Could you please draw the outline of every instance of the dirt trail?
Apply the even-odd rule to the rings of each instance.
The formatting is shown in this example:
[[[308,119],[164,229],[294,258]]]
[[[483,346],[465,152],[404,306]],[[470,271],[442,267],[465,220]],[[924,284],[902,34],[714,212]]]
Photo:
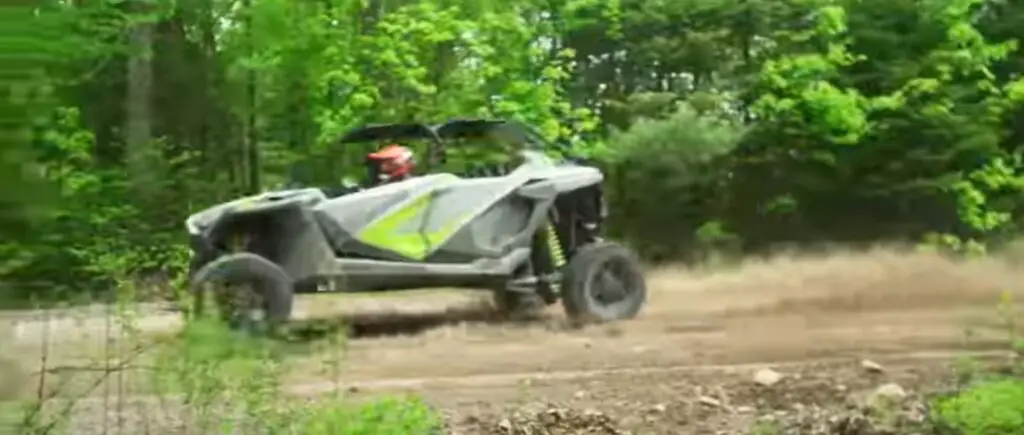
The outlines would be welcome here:
[[[881,249],[864,253],[841,253],[812,257],[785,257],[746,264],[732,271],[705,272],[668,268],[650,272],[650,304],[642,316],[634,321],[575,330],[564,328],[557,308],[543,321],[524,325],[497,325],[470,322],[431,329],[421,334],[352,341],[341,381],[353,392],[416,391],[451,412],[461,433],[511,433],[508,416],[539,402],[555,402],[578,408],[600,409],[625,420],[617,425],[654,433],[746,433],[754,418],[735,409],[767,407],[776,411],[817,398],[842,407],[851,393],[894,381],[914,390],[951,375],[947,363],[964,350],[1005,349],[1009,333],[996,308],[1004,291],[1021,300],[1020,271],[996,260],[960,264],[936,256]],[[796,379],[764,397],[765,391],[752,389],[751,375],[759,367],[774,367]],[[309,381],[306,375],[295,377],[293,391],[310,394],[329,390],[337,384]],[[858,362],[863,359],[877,360],[888,366],[885,376],[865,376]],[[711,413],[700,404],[709,395],[727,403]],[[528,426],[549,417],[550,409],[525,417]],[[577,433],[617,433],[579,429],[587,424],[576,422]]]
[[[489,316],[480,310],[480,295],[471,293],[437,296],[350,298],[318,296],[301,301],[300,310],[305,317],[330,317],[344,304],[344,311],[359,311],[358,337],[349,342],[340,379],[331,380],[323,371],[322,355],[297,355],[298,367],[289,379],[292,392],[314,395],[342,385],[352,393],[414,390],[451,412],[464,434],[486,432],[480,422],[525,402],[524,383],[532,398],[575,402],[580,405],[636,415],[639,408],[686,402],[688,415],[657,419],[652,433],[706,433],[683,420],[699,417],[692,400],[715,388],[728,390],[748,381],[753,368],[799,362],[801,367],[790,370],[816,382],[798,381],[791,394],[820,387],[821,381],[864,386],[877,381],[848,373],[863,357],[906,368],[889,370],[889,378],[913,378],[918,384],[935,365],[925,360],[949,360],[955,350],[1004,349],[1008,333],[996,310],[1002,292],[1011,292],[1018,301],[1024,294],[1018,279],[1022,272],[996,259],[962,264],[932,255],[880,249],[874,251],[751,261],[728,271],[699,271],[671,268],[652,270],[649,275],[649,305],[638,320],[578,329],[567,328],[557,305],[537,321],[515,324],[487,322]],[[715,397],[748,393],[732,391]]]
[[[633,321],[573,330],[564,327],[556,307],[546,319],[526,325],[498,325],[469,322],[432,329],[421,334],[353,341],[347,357],[346,376],[354,381],[393,378],[474,375],[493,373],[563,371],[634,367],[737,363],[910,352],[923,349],[983,348],[1006,342],[1007,334],[996,314],[1001,292],[1010,291],[1020,295],[1018,272],[997,261],[960,264],[935,256],[879,250],[867,253],[839,253],[824,257],[784,258],[747,264],[731,272],[696,272],[677,269],[654,270],[650,275],[650,304],[641,317]],[[970,342],[964,343],[967,330],[973,331]]]

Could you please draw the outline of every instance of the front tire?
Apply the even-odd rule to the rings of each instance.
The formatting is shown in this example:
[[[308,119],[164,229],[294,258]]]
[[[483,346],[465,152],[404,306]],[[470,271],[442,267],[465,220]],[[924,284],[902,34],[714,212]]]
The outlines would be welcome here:
[[[623,246],[611,242],[599,241],[580,247],[564,270],[563,276],[562,297],[563,308],[570,319],[579,323],[600,323],[635,318],[646,302],[646,283],[641,265],[632,252]]]
[[[243,252],[223,256],[207,263],[197,270],[192,277],[190,287],[195,300],[193,314],[203,316],[208,296],[213,296],[218,314],[233,329],[254,333],[270,332],[290,319],[293,303],[293,283],[289,276],[280,267],[261,256],[251,253]]]

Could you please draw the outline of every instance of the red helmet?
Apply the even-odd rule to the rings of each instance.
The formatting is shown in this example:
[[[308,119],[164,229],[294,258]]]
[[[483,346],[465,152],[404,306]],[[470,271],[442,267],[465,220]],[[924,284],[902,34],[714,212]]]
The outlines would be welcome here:
[[[413,152],[409,148],[395,144],[390,144],[373,153],[368,155],[369,161],[373,164],[378,175],[379,181],[393,181],[402,179],[410,175],[415,167],[415,157]]]

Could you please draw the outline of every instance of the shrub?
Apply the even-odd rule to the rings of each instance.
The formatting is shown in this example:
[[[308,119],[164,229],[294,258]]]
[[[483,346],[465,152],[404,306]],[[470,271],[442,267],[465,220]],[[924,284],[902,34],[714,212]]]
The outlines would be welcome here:
[[[955,396],[936,400],[934,404],[934,412],[941,425],[951,429],[956,433],[964,435],[1018,435],[1024,433],[1024,380],[1012,378],[1003,378],[977,384]]]
[[[609,153],[605,157],[610,180],[606,189],[612,206],[610,220],[612,234],[627,240],[652,260],[683,258],[695,260],[706,254],[705,250],[727,248],[737,242],[725,226],[716,219],[724,204],[721,197],[722,185],[728,177],[728,172],[718,159],[734,149],[743,132],[737,124],[713,117],[702,115],[688,105],[679,105],[669,116],[659,119],[640,119],[626,130],[613,132],[609,139]]]
[[[435,411],[419,399],[414,397],[386,397],[360,405],[347,404],[339,401],[335,398],[302,406],[296,418],[297,424],[293,433],[300,435],[395,435],[440,433],[443,427],[443,423]]]

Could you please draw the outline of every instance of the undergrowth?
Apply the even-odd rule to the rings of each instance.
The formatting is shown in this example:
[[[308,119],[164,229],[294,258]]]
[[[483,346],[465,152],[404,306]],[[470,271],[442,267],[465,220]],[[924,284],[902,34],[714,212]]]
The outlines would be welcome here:
[[[933,399],[931,405],[933,419],[938,433],[960,435],[1024,435],[1024,365],[1020,360],[1024,346],[1020,332],[1018,319],[1011,293],[1004,292],[998,308],[998,315],[1005,328],[1012,357],[1009,365],[996,373],[983,371],[973,360],[961,361],[958,368],[958,391],[954,394]]]
[[[255,337],[227,329],[212,312],[205,316],[187,318],[179,332],[165,335],[143,334],[137,324],[136,287],[128,280],[119,280],[118,304],[110,310],[102,348],[87,364],[56,366],[52,356],[58,347],[77,344],[52,342],[46,326],[31,395],[0,401],[0,434],[50,435],[55,434],[157,434],[162,435],[183,434],[220,435],[236,434],[353,435],[424,434],[440,433],[444,424],[434,409],[415,397],[386,397],[359,403],[338,392],[312,398],[296,397],[281,382],[290,365],[281,339]],[[336,377],[342,369],[341,353],[333,353],[330,372]],[[345,336],[331,336],[324,344],[341,349]]]

